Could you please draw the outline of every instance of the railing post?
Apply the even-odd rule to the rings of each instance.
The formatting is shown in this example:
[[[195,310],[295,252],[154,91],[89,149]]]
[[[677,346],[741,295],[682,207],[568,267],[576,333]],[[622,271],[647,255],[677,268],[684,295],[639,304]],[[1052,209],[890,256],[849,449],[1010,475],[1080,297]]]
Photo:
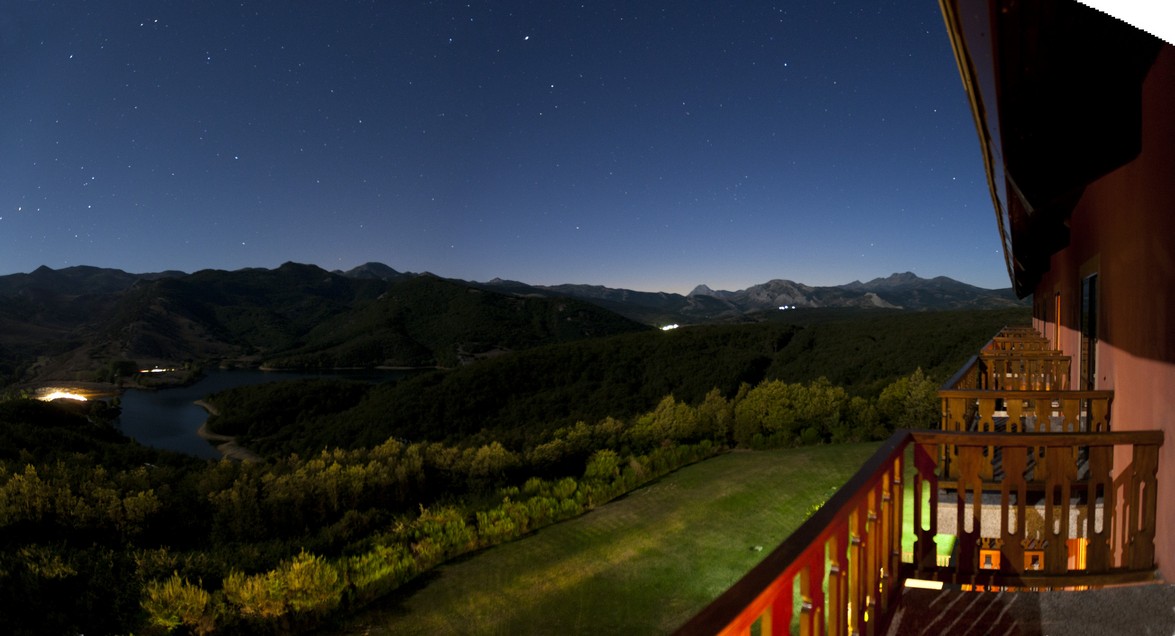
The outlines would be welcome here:
[[[833,636],[846,636],[848,632],[848,610],[849,606],[848,591],[848,560],[849,531],[847,522],[840,522],[827,543],[829,566],[828,601],[827,617],[828,621],[828,635]]]
[[[850,544],[850,552],[849,556],[850,576],[849,588],[851,608],[849,614],[850,629],[852,634],[861,634],[865,626],[867,583],[867,576],[865,570],[865,512],[862,505],[858,505],[849,514]]]
[[[866,634],[873,634],[878,621],[882,562],[880,553],[883,546],[883,534],[880,530],[878,512],[881,495],[882,482],[878,482],[869,492],[866,499],[865,518],[865,576],[864,580],[865,596],[864,615]]]
[[[824,573],[824,556],[823,551],[812,551],[809,556],[808,562],[801,571],[800,576],[801,599],[800,632],[801,636],[822,636],[825,600],[823,591]]]
[[[1108,571],[1113,564],[1112,529],[1116,506],[1112,474],[1114,453],[1111,445],[1090,445],[1088,451],[1089,476],[1088,485],[1086,527],[1086,535],[1088,539],[1086,558],[1086,569],[1090,571]],[[1097,515],[1100,510],[1102,518],[1099,530],[1097,522]],[[1101,499],[1100,508],[1097,502]]]
[[[760,622],[761,634],[767,636],[786,636],[790,634],[790,628],[793,612],[794,597],[792,581],[787,581],[780,588],[778,594],[770,603]]]
[[[885,566],[886,585],[882,597],[882,612],[888,615],[901,590],[899,574],[901,563],[901,555],[903,528],[904,490],[903,492],[904,468],[904,456],[900,455],[894,459],[888,486],[888,501],[885,502],[884,517],[886,521],[885,543],[884,554],[886,559]]]
[[[929,571],[937,567],[937,548],[934,537],[937,532],[938,480],[935,471],[937,463],[937,447],[932,444],[914,444],[914,456],[916,472],[914,482],[914,562],[916,570]],[[928,516],[929,528],[923,528],[923,516]]]
[[[1075,448],[1066,446],[1057,446],[1048,448],[1047,460],[1049,476],[1045,483],[1045,512],[1044,519],[1046,542],[1045,547],[1045,571],[1049,573],[1064,574],[1068,568],[1068,541],[1071,537],[1069,525],[1071,485],[1076,478]]]
[[[1134,445],[1129,485],[1126,528],[1128,532],[1126,548],[1127,565],[1132,568],[1151,567],[1154,561],[1156,526],[1158,445]]]
[[[1024,557],[1027,535],[1026,522],[1027,500],[1027,483],[1024,476],[1028,465],[1028,449],[1024,447],[1003,448],[1002,455],[1004,478],[1001,484],[1000,524],[999,538],[1002,543],[1001,549],[1006,559],[1001,560],[1000,571],[1007,573],[1022,573],[1024,569]],[[1015,528],[1011,527],[1010,520],[1014,514]],[[1012,505],[1012,494],[1015,494],[1015,506]]]

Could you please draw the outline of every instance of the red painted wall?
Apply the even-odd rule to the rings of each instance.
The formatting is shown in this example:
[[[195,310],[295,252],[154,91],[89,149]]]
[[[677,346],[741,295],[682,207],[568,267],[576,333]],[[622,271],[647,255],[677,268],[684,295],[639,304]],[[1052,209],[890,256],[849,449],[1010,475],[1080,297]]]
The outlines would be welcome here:
[[[1167,434],[1159,462],[1159,496],[1156,544],[1158,565],[1166,581],[1175,581],[1175,47],[1165,45],[1144,83],[1142,153],[1134,160],[1086,188],[1070,220],[1071,245],[1052,256],[1049,269],[1035,290],[1036,327],[1051,338],[1054,319],[1053,298],[1056,291],[1062,294],[1060,345],[1074,359],[1071,386],[1078,388],[1080,339],[1079,325],[1081,281],[1085,273],[1096,272],[1099,277],[1099,344],[1097,350],[1097,388],[1115,390],[1111,419],[1113,430],[1162,429]],[[1114,464],[1120,470],[1129,459],[1120,453]]]

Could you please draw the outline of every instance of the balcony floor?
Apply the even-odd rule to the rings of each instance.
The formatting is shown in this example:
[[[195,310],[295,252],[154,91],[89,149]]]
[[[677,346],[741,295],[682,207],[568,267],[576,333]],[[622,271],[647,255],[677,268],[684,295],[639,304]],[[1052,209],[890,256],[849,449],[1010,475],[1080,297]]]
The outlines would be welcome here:
[[[891,636],[936,636],[943,634],[974,636],[1000,635],[1013,636],[1068,636],[1141,635],[1172,636],[1175,632],[1175,585],[1156,583],[1072,592],[965,592],[954,590],[905,589],[887,633]]]

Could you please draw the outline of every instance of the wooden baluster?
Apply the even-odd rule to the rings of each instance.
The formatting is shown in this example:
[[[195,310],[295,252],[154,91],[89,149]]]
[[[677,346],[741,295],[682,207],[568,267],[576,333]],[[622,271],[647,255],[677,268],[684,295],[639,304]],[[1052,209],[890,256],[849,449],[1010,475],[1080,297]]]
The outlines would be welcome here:
[[[1106,398],[1095,397],[1088,400],[1088,408],[1089,428],[1090,432],[1107,432],[1110,430],[1109,423],[1109,400]]]
[[[887,471],[879,483],[878,522],[876,527],[879,579],[878,608],[881,614],[885,613],[888,607],[891,589],[897,581],[896,570],[892,568],[894,518],[893,513],[893,490],[894,486],[891,474]]]
[[[887,593],[883,599],[885,603],[883,610],[888,613],[891,607],[891,603],[896,602],[901,593],[901,586],[898,578],[901,566],[901,558],[903,531],[904,495],[904,455],[898,455],[894,460],[891,476],[891,484],[886,512],[886,516],[889,528],[886,550],[888,561],[886,567],[888,579],[888,588]]]
[[[849,530],[847,520],[839,522],[827,543],[829,566],[828,601],[827,606],[828,632],[829,636],[846,636],[848,632],[848,610],[849,606],[848,585],[849,574],[848,561]]]
[[[979,399],[979,423],[978,427],[980,432],[996,432],[994,417],[996,398],[983,397]],[[993,460],[995,450],[994,446],[987,446],[983,450],[979,476],[982,480],[992,481],[994,473]]]
[[[941,400],[943,407],[943,415],[942,430],[961,431],[967,430],[966,416],[967,406],[967,402],[966,398],[944,398]]]
[[[1075,451],[1074,447],[1056,446],[1048,449],[1046,462],[1048,466],[1048,476],[1045,493],[1045,534],[1047,543],[1044,547],[1045,553],[1045,572],[1061,574],[1066,573],[1068,560],[1067,541],[1071,538],[1070,521],[1070,507],[1071,485],[1076,476]]]
[[[1036,433],[1052,432],[1051,419],[1052,407],[1050,398],[1034,398],[1034,408],[1036,415]],[[1032,448],[1034,459],[1032,475],[1032,482],[1046,482],[1048,478],[1048,467],[1046,459],[1048,452],[1044,446]]]
[[[880,529],[878,513],[881,495],[880,491],[881,483],[877,483],[869,492],[866,498],[865,522],[865,545],[866,571],[864,583],[865,588],[866,634],[873,634],[879,621],[882,559],[880,553],[884,543]]]
[[[1024,573],[1023,565],[1025,530],[1025,518],[1027,491],[1024,475],[1027,469],[1028,459],[1028,449],[1024,447],[1004,447],[1002,455],[1004,478],[1001,484],[1001,517],[999,538],[1002,542],[1002,556],[1000,568],[1003,572]],[[1010,527],[1011,514],[1015,519],[1015,528]],[[1015,506],[1012,508],[1011,499],[1015,494]]]
[[[965,398],[943,398],[943,402],[945,406],[944,423],[943,430],[956,431],[968,431],[967,413],[969,400]],[[948,477],[953,478],[954,470],[950,459],[953,455],[953,445],[942,445],[941,450],[943,463],[945,467],[945,473]]]
[[[1126,566],[1130,568],[1154,568],[1154,541],[1156,534],[1156,523],[1158,446],[1137,444],[1133,446],[1129,498],[1131,506],[1126,510],[1127,518],[1126,554],[1127,560]]]
[[[807,556],[807,564],[800,573],[800,585],[801,599],[800,632],[801,636],[821,636],[825,633],[823,627],[824,621],[825,602],[824,593],[824,550],[810,550]]]
[[[1089,432],[1083,429],[1080,415],[1081,413],[1081,400],[1074,398],[1062,398],[1059,400],[1061,409],[1062,427],[1062,432]]]
[[[865,520],[866,511],[859,505],[849,514],[849,566],[850,570],[849,593],[851,606],[849,616],[849,626],[851,633],[860,634],[864,632],[865,626],[866,583],[864,546]]]
[[[1005,407],[1008,418],[1006,427],[1006,431],[1010,433],[1015,432],[1025,433],[1025,423],[1022,421],[1024,400],[1014,397],[1005,398]]]
[[[793,614],[794,594],[794,576],[779,587],[778,593],[772,601],[767,611],[762,615],[760,623],[760,634],[772,636],[782,636],[790,634],[790,626]]]
[[[915,475],[914,484],[914,525],[915,529],[914,562],[916,570],[922,572],[932,572],[937,566],[937,548],[934,538],[937,533],[938,480],[935,473],[937,450],[934,445],[916,444],[914,448]],[[928,518],[929,528],[923,528],[923,516]]]
[[[1113,456],[1113,446],[1088,446],[1088,458],[1089,470],[1086,536],[1088,540],[1086,551],[1086,560],[1087,572],[1094,573],[1108,572],[1113,565],[1113,549],[1111,544],[1114,512],[1116,507],[1114,494],[1115,490],[1112,478]],[[1096,517],[1100,510],[1102,517],[1101,528],[1099,532]],[[1103,502],[1098,506],[1099,494]]]
[[[1052,432],[1052,400],[1048,398],[1033,398],[1036,422],[1036,427],[1035,432]]]
[[[974,575],[977,569],[978,547],[980,536],[982,481],[981,472],[988,461],[983,455],[984,446],[963,446],[958,447],[959,477],[956,490],[956,529],[957,569],[962,581]],[[971,508],[971,530],[966,530],[966,496],[969,490],[972,497]]]

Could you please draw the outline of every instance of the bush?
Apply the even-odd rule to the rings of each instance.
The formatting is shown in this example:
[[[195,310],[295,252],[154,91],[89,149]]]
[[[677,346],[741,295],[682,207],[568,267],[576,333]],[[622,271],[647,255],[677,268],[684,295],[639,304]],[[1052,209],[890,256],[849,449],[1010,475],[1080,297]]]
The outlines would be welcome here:
[[[171,631],[183,625],[194,631],[206,631],[211,628],[212,618],[207,613],[210,602],[210,594],[199,585],[194,585],[182,578],[176,572],[163,583],[152,581],[146,585],[141,603],[151,625]]]

